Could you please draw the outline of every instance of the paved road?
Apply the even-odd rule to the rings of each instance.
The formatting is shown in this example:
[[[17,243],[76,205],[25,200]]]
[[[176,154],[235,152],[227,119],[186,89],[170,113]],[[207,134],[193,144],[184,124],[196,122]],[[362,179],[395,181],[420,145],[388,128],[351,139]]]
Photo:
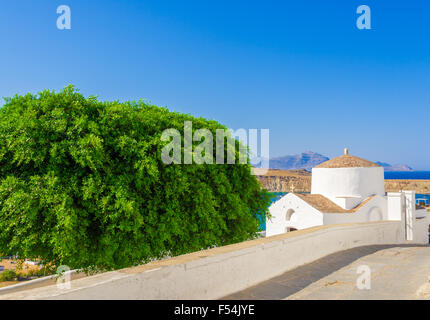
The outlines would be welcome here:
[[[290,271],[250,288],[226,297],[223,299],[430,299],[430,246],[408,246],[369,246],[356,248],[336,253],[325,257],[314,262]],[[357,278],[364,278],[363,269],[357,274],[358,267],[363,266],[369,266],[370,274],[370,289],[358,289],[357,284]]]

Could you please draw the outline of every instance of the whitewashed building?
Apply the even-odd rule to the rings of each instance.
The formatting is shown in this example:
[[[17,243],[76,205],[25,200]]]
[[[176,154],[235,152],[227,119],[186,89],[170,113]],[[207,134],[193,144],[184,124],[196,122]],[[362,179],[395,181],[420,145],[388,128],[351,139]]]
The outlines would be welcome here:
[[[271,205],[269,209],[271,216],[266,222],[266,236],[270,236],[321,225],[379,221],[384,220],[401,220],[405,221],[406,236],[412,238],[413,230],[416,218],[415,201],[415,191],[402,191],[386,194],[384,183],[384,169],[379,165],[364,159],[347,154],[349,149],[345,149],[344,155],[334,158],[312,168],[312,185],[310,194],[289,193]],[[425,211],[421,215],[426,216]]]

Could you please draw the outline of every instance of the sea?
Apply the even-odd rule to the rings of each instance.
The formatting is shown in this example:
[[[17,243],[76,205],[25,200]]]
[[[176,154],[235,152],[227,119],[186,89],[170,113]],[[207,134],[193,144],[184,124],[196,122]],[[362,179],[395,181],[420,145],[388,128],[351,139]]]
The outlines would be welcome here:
[[[394,171],[390,172],[384,172],[384,179],[395,179],[418,180],[430,180],[430,171]],[[271,203],[275,202],[288,193],[286,192],[271,192]],[[430,202],[430,194],[416,194],[416,200],[427,200]],[[266,228],[265,221],[261,220],[260,227],[263,232]]]
[[[385,179],[402,179],[423,180],[430,180],[430,171],[394,171],[390,172],[385,172],[384,175]]]

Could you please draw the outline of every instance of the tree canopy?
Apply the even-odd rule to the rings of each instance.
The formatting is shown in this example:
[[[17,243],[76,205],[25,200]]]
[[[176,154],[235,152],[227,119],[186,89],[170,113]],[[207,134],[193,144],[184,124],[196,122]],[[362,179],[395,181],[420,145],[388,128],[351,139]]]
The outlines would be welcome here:
[[[165,164],[161,159],[162,148],[169,142],[161,140],[162,131],[171,128],[183,131],[185,121],[192,121],[193,130],[204,128],[212,132],[225,127],[214,121],[173,112],[144,102],[103,102],[94,97],[85,97],[70,86],[59,92],[46,90],[37,94],[17,95],[7,99],[0,111],[0,252],[32,259],[41,259],[43,263],[56,266],[67,265],[71,268],[96,268],[106,270],[131,266],[167,255],[171,256],[242,241],[255,237],[259,229],[260,219],[265,217],[270,200],[267,192],[260,187],[248,164]]]

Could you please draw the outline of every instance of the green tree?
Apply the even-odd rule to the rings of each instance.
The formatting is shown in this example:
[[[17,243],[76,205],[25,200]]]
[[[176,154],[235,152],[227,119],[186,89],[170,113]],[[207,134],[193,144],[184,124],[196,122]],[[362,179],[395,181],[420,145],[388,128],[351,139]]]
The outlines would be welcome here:
[[[160,139],[164,129],[173,128],[183,132],[184,121],[192,121],[194,130],[207,127],[215,136],[215,130],[226,128],[214,121],[173,112],[142,102],[101,102],[95,97],[85,98],[70,86],[59,92],[46,90],[36,95],[30,94],[8,98],[0,111],[0,252],[32,259],[41,259],[43,263],[55,266],[65,264],[72,268],[94,268],[108,270],[139,264],[166,255],[178,255],[214,246],[226,245],[255,237],[259,229],[259,218],[265,217],[270,198],[267,192],[261,188],[249,164],[221,165],[192,165],[164,164],[161,160],[162,148],[168,143]]]

